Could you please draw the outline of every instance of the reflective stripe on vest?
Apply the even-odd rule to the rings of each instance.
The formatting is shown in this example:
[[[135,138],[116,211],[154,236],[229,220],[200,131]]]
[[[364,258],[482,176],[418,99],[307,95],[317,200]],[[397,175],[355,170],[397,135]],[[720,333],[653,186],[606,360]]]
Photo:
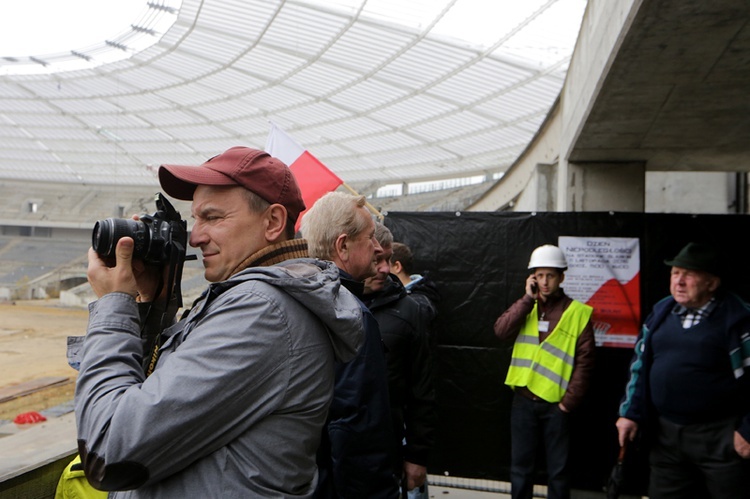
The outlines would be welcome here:
[[[537,304],[528,316],[514,344],[510,366],[506,377],[505,384],[512,387],[525,387],[547,402],[555,403],[561,400],[567,388],[573,370],[576,344],[591,316],[594,308],[574,300],[563,313],[556,327],[540,345],[539,340]]]

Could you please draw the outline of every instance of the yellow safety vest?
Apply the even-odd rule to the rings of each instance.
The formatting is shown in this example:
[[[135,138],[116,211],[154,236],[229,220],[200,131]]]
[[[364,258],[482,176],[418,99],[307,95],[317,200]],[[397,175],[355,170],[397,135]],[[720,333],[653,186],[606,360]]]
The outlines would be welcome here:
[[[513,349],[510,367],[506,377],[505,384],[511,387],[526,387],[537,396],[550,403],[556,403],[561,400],[568,386],[573,369],[576,344],[591,316],[593,308],[574,299],[563,313],[556,327],[540,345],[539,338],[537,305],[535,304],[516,340]]]
[[[108,492],[95,489],[88,481],[81,466],[81,460],[79,455],[76,455],[74,459],[67,465],[59,479],[55,495],[55,499],[106,499],[108,496]]]

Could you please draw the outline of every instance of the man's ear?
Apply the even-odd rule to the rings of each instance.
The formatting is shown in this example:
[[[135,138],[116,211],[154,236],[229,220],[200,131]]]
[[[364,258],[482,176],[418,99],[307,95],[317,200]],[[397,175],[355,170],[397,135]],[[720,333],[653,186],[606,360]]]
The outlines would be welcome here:
[[[711,293],[714,293],[719,287],[721,283],[721,278],[717,276],[713,276],[709,283],[708,288]]]
[[[391,263],[391,273],[396,274],[400,274],[403,270],[403,268],[400,261],[396,261]]]
[[[272,204],[266,211],[264,221],[266,225],[265,228],[265,236],[268,241],[275,242],[279,241],[282,237],[286,235],[287,211],[283,205],[279,204]]]
[[[347,234],[340,234],[336,239],[334,243],[334,256],[338,257],[339,261],[344,262],[348,261],[348,244],[349,242]]]

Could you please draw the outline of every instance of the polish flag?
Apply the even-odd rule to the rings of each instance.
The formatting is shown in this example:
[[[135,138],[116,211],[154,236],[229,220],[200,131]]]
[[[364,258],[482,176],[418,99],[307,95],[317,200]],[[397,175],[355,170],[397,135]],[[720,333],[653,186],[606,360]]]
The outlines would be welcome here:
[[[305,211],[300,214],[295,229],[299,229],[300,222],[303,214],[321,197],[327,193],[335,190],[344,182],[308,151],[299,144],[282,129],[272,122],[270,131],[265,148],[266,152],[279,159],[289,166],[297,181],[306,207]]]

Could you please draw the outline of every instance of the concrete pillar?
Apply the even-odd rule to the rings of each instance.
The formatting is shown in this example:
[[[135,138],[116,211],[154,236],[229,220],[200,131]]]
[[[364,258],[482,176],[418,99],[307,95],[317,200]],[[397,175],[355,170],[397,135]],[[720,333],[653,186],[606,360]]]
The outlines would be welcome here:
[[[645,163],[641,162],[589,163],[577,163],[567,162],[567,169],[561,169],[558,173],[558,179],[567,179],[567,182],[558,182],[558,192],[563,199],[558,198],[558,211],[600,211],[643,212],[645,208]],[[564,170],[566,175],[561,175]]]
[[[526,186],[510,205],[513,211],[542,212],[555,211],[555,202],[557,195],[557,170],[555,164],[537,164],[534,169],[534,173],[530,178]]]

